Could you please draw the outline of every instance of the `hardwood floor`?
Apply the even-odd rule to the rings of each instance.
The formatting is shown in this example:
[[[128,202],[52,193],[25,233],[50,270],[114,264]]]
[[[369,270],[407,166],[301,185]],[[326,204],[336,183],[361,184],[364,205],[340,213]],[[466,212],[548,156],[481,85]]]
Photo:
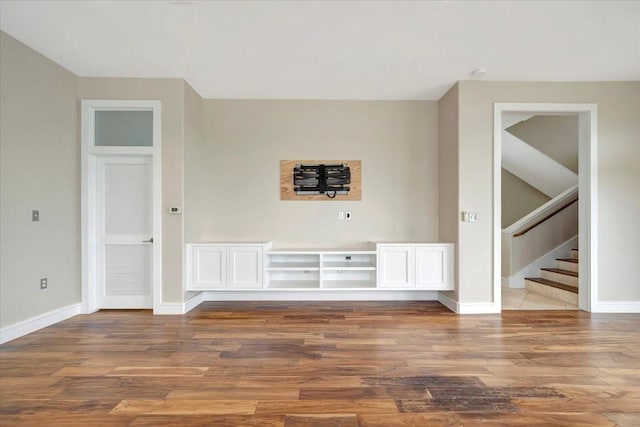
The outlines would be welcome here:
[[[501,425],[640,426],[640,315],[594,315],[577,311],[516,311],[495,315],[457,316],[435,302],[323,302],[206,303],[184,316],[153,316],[147,311],[103,311],[90,315],[81,315],[0,346],[0,425],[75,426],[343,426],[488,426]]]

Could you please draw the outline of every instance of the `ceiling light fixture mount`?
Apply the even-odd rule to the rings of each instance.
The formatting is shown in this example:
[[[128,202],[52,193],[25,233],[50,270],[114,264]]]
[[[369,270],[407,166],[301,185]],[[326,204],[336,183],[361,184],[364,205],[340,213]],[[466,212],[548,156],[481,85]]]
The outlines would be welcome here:
[[[484,77],[487,73],[487,70],[484,68],[478,68],[471,73],[472,76],[476,78],[480,78]]]

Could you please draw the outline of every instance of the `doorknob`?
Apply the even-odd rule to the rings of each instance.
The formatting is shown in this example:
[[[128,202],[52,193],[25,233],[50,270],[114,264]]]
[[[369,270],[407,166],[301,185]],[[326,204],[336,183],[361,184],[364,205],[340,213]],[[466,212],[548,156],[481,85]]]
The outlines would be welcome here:
[[[153,243],[153,237],[152,237],[148,240],[142,241],[142,243]]]

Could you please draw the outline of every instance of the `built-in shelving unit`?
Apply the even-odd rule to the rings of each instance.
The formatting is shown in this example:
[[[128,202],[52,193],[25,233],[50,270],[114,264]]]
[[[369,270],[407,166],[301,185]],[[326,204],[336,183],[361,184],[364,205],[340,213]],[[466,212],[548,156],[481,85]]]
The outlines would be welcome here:
[[[438,243],[377,243],[374,250],[272,249],[271,242],[223,243],[200,243],[187,245],[187,290],[236,291],[316,291],[323,295],[339,295],[329,291],[364,291],[387,292],[391,290],[453,290],[453,245]]]
[[[265,271],[265,289],[371,289],[376,287],[376,251],[330,251],[312,250],[282,251],[275,250],[266,252]]]

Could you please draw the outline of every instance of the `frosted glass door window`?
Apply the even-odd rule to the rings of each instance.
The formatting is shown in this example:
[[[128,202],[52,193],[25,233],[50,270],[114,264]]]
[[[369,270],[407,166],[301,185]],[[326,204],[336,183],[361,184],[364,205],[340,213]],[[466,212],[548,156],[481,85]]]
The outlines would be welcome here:
[[[95,146],[153,146],[153,111],[95,111]]]

